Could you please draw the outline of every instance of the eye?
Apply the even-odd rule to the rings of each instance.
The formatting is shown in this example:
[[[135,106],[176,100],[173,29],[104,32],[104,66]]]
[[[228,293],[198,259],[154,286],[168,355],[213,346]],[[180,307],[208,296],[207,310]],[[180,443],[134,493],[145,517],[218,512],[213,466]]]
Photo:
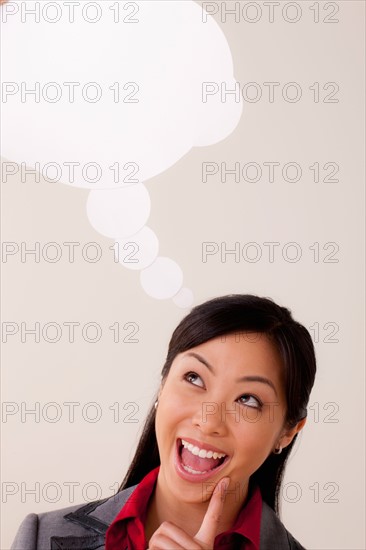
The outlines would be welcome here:
[[[200,376],[196,373],[192,371],[191,371],[184,374],[183,378],[188,382],[191,384],[196,385],[200,387],[204,387],[203,381],[202,380]],[[197,383],[197,381],[199,381],[202,383]]]
[[[263,405],[263,403],[256,397],[250,394],[244,394],[238,398],[238,401],[244,405],[255,408],[261,409]]]

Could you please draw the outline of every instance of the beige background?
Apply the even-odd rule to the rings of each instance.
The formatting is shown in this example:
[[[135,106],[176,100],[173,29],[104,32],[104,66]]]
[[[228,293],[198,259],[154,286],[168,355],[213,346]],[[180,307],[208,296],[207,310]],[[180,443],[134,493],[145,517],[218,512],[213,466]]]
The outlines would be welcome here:
[[[254,24],[220,21],[220,14],[214,16],[225,33],[233,55],[236,79],[240,82],[297,81],[304,91],[302,100],[293,104],[282,100],[245,103],[243,117],[233,134],[217,145],[194,149],[166,172],[147,182],[153,204],[148,224],[160,238],[160,255],[172,257],[184,268],[184,285],[194,290],[196,304],[217,295],[238,292],[269,296],[292,309],[294,316],[309,328],[319,322],[320,331],[316,349],[318,361],[317,382],[311,397],[308,423],[287,470],[281,517],[289,530],[310,550],[364,550],[364,323],[363,137],[364,125],[364,1],[339,1],[338,24],[314,24],[308,2],[302,2],[304,17],[296,24],[288,24],[279,16],[271,25],[266,17]],[[57,184],[25,182],[16,176],[2,184],[2,240],[28,244],[58,242],[100,243],[104,255],[96,264],[86,262],[78,252],[74,263],[68,262],[66,252],[58,263],[20,261],[19,254],[2,263],[2,321],[28,324],[75,321],[80,323],[97,322],[103,330],[99,343],[87,343],[76,329],[74,343],[69,343],[66,328],[59,343],[21,341],[18,333],[2,346],[2,400],[20,407],[57,402],[63,414],[59,422],[50,423],[51,409],[37,422],[29,415],[23,423],[18,413],[2,421],[2,549],[8,549],[21,520],[28,512],[41,512],[73,504],[68,488],[75,481],[74,504],[112,494],[125,472],[157,385],[171,332],[185,313],[169,300],[158,301],[148,297],[140,286],[138,273],[129,271],[114,262],[110,247],[113,242],[94,231],[87,220],[85,207],[88,191]],[[284,182],[280,176],[271,184],[265,174],[258,183],[234,182],[231,176],[225,184],[213,176],[206,184],[201,181],[202,162],[253,162],[299,162],[304,172],[298,183]],[[258,263],[236,262],[231,254],[224,263],[218,254],[202,262],[202,242],[227,243],[227,249],[253,241],[262,245],[263,257]],[[337,82],[339,103],[314,103],[309,87],[315,82]],[[333,161],[339,165],[339,183],[314,182],[309,166]],[[128,332],[121,328],[128,322],[138,323],[137,343],[114,343],[110,325],[119,322],[123,338]],[[284,244],[296,241],[304,252],[298,263],[285,262],[280,253]],[[82,417],[81,409],[89,402],[97,402],[103,416],[95,424]],[[323,244],[338,243],[337,263],[324,263]],[[337,343],[324,342],[331,329],[322,327],[327,323],[338,324]],[[273,264],[268,261],[267,241],[280,241]],[[78,402],[73,423],[69,422],[66,402]],[[310,245],[320,243],[321,261],[314,262]],[[24,493],[38,482],[40,498]],[[119,402],[119,422],[114,422],[111,406]],[[9,482],[19,491],[5,499]],[[129,413],[135,410],[136,423],[127,422]],[[95,410],[88,408],[83,412],[91,418]],[[60,487],[60,499],[56,499],[55,487]],[[99,484],[100,494],[92,490]]]

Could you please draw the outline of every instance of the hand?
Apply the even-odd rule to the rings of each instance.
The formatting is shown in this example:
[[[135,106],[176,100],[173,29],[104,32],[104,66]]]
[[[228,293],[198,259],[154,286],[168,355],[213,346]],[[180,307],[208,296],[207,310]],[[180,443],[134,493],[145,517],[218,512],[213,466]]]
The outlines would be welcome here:
[[[150,539],[148,550],[212,550],[214,547],[214,542],[217,532],[224,504],[225,497],[230,479],[226,477],[221,479],[217,484],[211,497],[208,508],[205,515],[200,528],[193,538],[182,529],[170,522],[163,522]]]

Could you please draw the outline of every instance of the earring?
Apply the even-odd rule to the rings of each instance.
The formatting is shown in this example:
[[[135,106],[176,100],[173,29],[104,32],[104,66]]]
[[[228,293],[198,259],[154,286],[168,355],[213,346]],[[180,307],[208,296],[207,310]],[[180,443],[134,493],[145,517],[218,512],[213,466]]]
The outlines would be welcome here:
[[[156,400],[154,406],[155,409],[157,409],[158,404],[158,400]]]
[[[281,454],[282,450],[282,448],[280,445],[277,449],[276,447],[274,451],[272,452],[277,455]]]

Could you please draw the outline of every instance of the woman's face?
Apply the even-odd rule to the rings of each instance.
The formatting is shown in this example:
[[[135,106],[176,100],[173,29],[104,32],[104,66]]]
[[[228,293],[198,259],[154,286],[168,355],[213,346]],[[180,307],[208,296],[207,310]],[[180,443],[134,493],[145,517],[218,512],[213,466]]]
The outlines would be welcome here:
[[[280,355],[264,334],[242,333],[218,337],[177,355],[161,390],[156,415],[156,431],[161,463],[159,478],[160,487],[174,493],[178,499],[188,502],[196,502],[209,499],[215,485],[222,477],[230,476],[229,490],[238,492],[235,498],[245,498],[250,476],[256,471],[278,444],[284,446],[290,442],[294,434],[288,437],[284,425],[286,406],[282,378],[282,369]],[[218,451],[220,456],[211,453]]]

